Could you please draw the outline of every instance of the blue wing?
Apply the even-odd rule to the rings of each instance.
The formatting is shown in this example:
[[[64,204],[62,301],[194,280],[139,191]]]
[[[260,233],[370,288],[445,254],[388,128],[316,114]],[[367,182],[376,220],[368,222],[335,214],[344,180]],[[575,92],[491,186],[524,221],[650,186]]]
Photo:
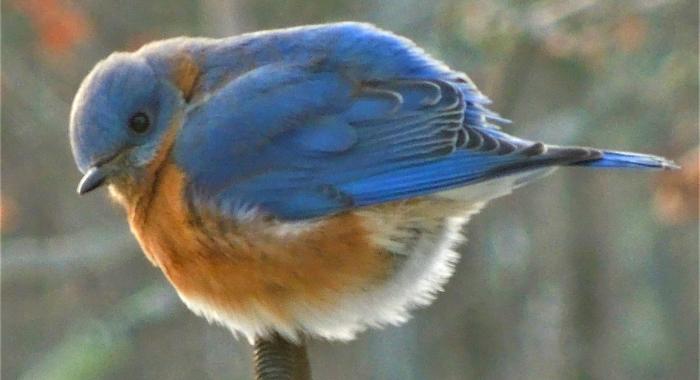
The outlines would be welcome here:
[[[600,160],[602,152],[586,148],[555,148],[509,136],[495,128],[488,121],[497,117],[485,109],[487,100],[463,74],[455,73],[417,51],[404,40],[371,29],[388,46],[378,50],[375,42],[365,51],[354,47],[351,57],[338,50],[319,52],[317,59],[265,61],[227,83],[206,102],[189,112],[186,123],[176,145],[176,159],[191,179],[187,194],[195,204],[211,207],[233,217],[253,207],[280,219],[293,220],[317,217],[363,206],[429,194],[541,166]],[[285,39],[278,36],[273,39],[285,56],[294,57],[293,44],[280,46]],[[335,39],[356,38],[356,34],[345,34]],[[395,52],[381,60],[374,55]]]
[[[309,72],[293,67],[264,67],[237,82],[189,117],[183,138],[188,144],[178,144],[179,159],[191,178],[190,197],[213,205],[226,214],[233,215],[254,207],[283,219],[300,219],[314,217],[362,206],[422,195],[488,179],[511,171],[549,162],[561,156],[544,154],[544,146],[511,137],[486,125],[484,116],[457,85],[440,79],[397,79],[380,81],[350,82],[337,72]]]

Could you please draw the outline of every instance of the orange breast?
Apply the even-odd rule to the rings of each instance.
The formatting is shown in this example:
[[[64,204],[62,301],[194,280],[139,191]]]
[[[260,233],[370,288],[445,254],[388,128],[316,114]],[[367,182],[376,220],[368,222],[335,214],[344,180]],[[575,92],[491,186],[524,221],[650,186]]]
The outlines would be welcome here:
[[[255,305],[283,320],[292,319],[291,310],[298,302],[320,308],[332,308],[338,298],[349,293],[360,292],[377,284],[387,277],[392,268],[391,255],[370,243],[367,232],[359,216],[348,213],[326,219],[303,231],[284,234],[275,231],[275,222],[261,220],[243,224],[206,214],[194,217],[187,208],[183,198],[184,176],[176,166],[166,161],[153,184],[151,200],[130,211],[130,221],[132,229],[149,259],[162,270],[182,296],[203,300],[221,310],[235,313]]]

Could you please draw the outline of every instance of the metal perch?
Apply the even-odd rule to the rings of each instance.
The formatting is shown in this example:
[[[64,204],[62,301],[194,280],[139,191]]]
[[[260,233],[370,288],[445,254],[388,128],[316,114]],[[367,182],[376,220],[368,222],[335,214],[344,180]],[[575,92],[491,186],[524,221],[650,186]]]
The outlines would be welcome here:
[[[254,357],[255,379],[260,380],[311,380],[311,372],[306,349],[306,345],[303,339],[297,344],[290,342],[278,334],[273,334],[269,338],[256,340],[254,346]]]

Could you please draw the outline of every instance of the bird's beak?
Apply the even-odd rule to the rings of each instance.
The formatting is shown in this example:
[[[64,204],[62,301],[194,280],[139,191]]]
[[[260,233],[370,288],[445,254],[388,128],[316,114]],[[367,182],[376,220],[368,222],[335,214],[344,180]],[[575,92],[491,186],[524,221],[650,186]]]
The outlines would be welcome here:
[[[82,195],[96,189],[104,184],[107,177],[107,173],[103,166],[93,166],[88,170],[82,178],[77,188],[77,193]]]

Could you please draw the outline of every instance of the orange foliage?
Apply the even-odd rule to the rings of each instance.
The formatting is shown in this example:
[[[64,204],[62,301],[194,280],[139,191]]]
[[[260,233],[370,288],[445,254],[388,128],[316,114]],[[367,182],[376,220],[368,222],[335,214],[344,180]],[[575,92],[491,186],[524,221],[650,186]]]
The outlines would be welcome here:
[[[682,166],[682,170],[664,172],[659,175],[657,190],[655,194],[654,201],[655,208],[659,219],[668,224],[680,224],[699,219],[699,198],[698,194],[700,187],[700,150],[696,149],[684,155],[678,163]]]
[[[635,52],[642,47],[647,38],[649,26],[646,20],[638,16],[631,16],[623,19],[616,27],[614,33],[617,46],[627,53]]]
[[[18,208],[16,203],[13,199],[6,196],[2,196],[4,197],[0,197],[0,232],[4,233],[8,233],[14,231],[18,224],[19,219],[19,215]]]
[[[30,20],[39,38],[39,45],[50,54],[58,55],[70,52],[76,45],[85,40],[90,36],[92,28],[91,24],[83,11],[67,4],[61,0],[19,0],[14,3],[15,7],[25,14]]]

